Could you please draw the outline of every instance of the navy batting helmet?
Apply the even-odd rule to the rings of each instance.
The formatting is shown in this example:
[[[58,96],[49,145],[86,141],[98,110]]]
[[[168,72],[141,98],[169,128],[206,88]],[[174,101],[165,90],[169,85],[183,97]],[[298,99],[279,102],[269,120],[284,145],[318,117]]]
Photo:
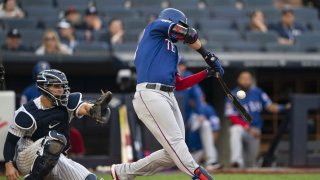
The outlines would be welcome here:
[[[67,79],[64,73],[58,70],[54,69],[50,69],[48,70],[44,70],[40,72],[37,76],[37,85],[41,93],[45,96],[56,106],[66,106],[68,102],[68,98],[70,93]],[[61,85],[63,88],[63,94],[59,96],[54,95],[48,88],[52,85]]]
[[[180,24],[186,27],[188,27],[187,23],[187,19],[184,13],[181,11],[177,9],[173,8],[167,8],[163,10],[162,10],[159,15],[158,18],[160,19],[164,19],[169,20],[175,23]]]

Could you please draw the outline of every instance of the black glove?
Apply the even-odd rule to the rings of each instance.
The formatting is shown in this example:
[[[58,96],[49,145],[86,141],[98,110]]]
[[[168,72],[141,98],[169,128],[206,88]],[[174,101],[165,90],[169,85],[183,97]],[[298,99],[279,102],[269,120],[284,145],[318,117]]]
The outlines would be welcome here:
[[[107,106],[110,101],[111,101],[112,97],[112,93],[109,91],[105,93],[103,91],[102,94],[97,101],[95,101],[93,106],[91,107],[90,112],[90,116],[94,119],[99,123],[103,124],[107,123],[110,117],[111,112],[109,107]]]

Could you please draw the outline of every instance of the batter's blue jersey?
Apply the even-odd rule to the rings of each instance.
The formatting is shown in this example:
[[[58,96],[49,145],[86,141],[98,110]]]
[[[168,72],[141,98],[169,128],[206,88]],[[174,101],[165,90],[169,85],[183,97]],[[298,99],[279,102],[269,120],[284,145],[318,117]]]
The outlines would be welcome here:
[[[240,100],[239,101],[252,117],[253,119],[252,123],[250,125],[253,127],[261,129],[263,125],[263,121],[261,115],[261,111],[262,113],[263,109],[270,105],[272,102],[266,93],[259,88],[257,87],[252,87],[247,93],[246,91],[246,96],[244,99]],[[225,107],[225,115],[228,116],[239,116],[238,112],[237,111],[229,100],[227,99]],[[238,91],[240,90],[239,86],[232,91],[233,96]]]
[[[178,55],[178,51],[176,46],[172,42],[169,37],[170,28],[175,24],[170,21],[161,19],[157,19],[146,27],[142,38],[138,45],[135,56],[135,63],[137,75],[137,84],[146,82],[155,83],[159,83],[168,85],[175,86],[175,77],[177,73]]]

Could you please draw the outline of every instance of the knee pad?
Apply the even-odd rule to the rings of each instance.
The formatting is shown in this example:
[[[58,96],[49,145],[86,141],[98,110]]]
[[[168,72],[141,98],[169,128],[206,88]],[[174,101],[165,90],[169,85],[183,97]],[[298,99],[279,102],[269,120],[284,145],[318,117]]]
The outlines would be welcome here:
[[[64,135],[61,134],[56,131],[49,131],[48,135],[45,139],[43,143],[43,155],[45,154],[50,156],[51,155],[55,156],[59,156],[65,147],[67,143],[67,140]]]
[[[60,134],[55,131],[50,131],[48,135],[49,136],[45,138],[43,142],[43,150],[38,153],[38,155],[35,160],[32,167],[31,172],[27,177],[35,180],[42,179],[52,170],[57,163],[59,159],[60,155],[64,149],[67,143],[67,141],[65,137],[61,134]]]
[[[96,175],[92,174],[90,174],[84,179],[87,180],[97,180],[97,179]]]

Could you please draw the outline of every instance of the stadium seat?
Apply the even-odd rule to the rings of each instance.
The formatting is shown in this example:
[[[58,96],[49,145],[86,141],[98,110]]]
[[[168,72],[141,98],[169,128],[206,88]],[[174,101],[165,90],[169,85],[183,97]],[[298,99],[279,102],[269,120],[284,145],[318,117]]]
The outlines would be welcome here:
[[[242,1],[245,5],[247,7],[253,7],[257,8],[262,7],[273,7],[273,2],[274,4],[273,0],[242,0]]]
[[[300,51],[300,49],[298,45],[283,45],[276,42],[269,42],[271,43],[267,43],[264,47],[265,51],[270,52],[296,52]]]
[[[246,39],[250,42],[256,42],[262,44],[262,45],[270,42],[277,42],[277,37],[278,37],[277,33],[272,31],[268,31],[267,33],[255,32],[247,32],[246,35]]]
[[[99,42],[85,43],[87,42],[81,42],[78,44],[77,45],[74,50],[76,54],[77,53],[92,52],[101,52],[108,51],[109,49],[109,45],[107,43]]]
[[[137,43],[131,42],[133,43],[127,43],[114,45],[113,47],[113,51],[116,52],[135,52],[137,47]]]
[[[128,18],[123,19],[123,24],[125,29],[130,30],[135,29],[139,29],[141,32],[143,28],[147,25],[147,21],[143,18],[132,18],[128,17]]]
[[[111,17],[111,18],[115,17],[123,19],[130,17],[138,17],[138,12],[136,10],[130,9],[126,9],[122,7],[115,7],[111,9],[108,8],[104,8],[103,11],[107,17]]]
[[[232,52],[257,52],[261,51],[261,46],[257,43],[253,42],[239,41],[232,41],[234,42],[227,43],[225,46],[226,50]]]
[[[133,2],[132,6],[135,7],[140,7],[153,6],[157,6],[159,9],[161,6],[162,1],[160,0],[132,0],[132,4]]]
[[[318,33],[306,33],[308,34],[303,34],[299,36],[296,37],[296,42],[302,50],[309,52],[312,52],[317,51],[316,43],[320,42],[320,34]]]
[[[183,6],[191,6],[196,8],[198,4],[198,0],[181,0],[183,1],[179,0],[171,0],[170,2],[170,6],[175,8],[179,8]]]
[[[59,8],[63,8],[72,6],[79,5],[88,6],[90,1],[84,0],[58,0],[57,3],[58,1],[58,6]]]
[[[137,43],[139,35],[143,30],[143,28],[139,29],[140,28],[136,29],[126,30],[124,36],[124,40],[127,44],[127,42]]]
[[[226,19],[235,20],[239,18],[243,18],[247,16],[246,15],[245,12],[234,8],[235,7],[218,7],[213,9],[213,16],[216,18],[222,19]]]
[[[38,21],[36,19],[32,18],[26,18],[24,19],[4,19],[4,24],[5,22],[6,27],[12,29],[10,28],[27,29],[33,29],[37,28]]]
[[[234,27],[235,28],[242,34],[246,32],[249,27],[250,23],[250,22],[249,18],[240,18],[242,19],[238,18],[240,19],[235,20],[233,25]]]
[[[314,8],[297,8],[299,9],[295,9],[294,12],[295,16],[297,20],[302,22],[304,21],[311,22],[309,21],[319,20],[318,17],[318,11]]]
[[[53,1],[51,0],[22,0],[21,3],[22,3],[22,7],[25,8],[31,6],[36,6],[46,8],[53,7]]]
[[[210,16],[210,14],[208,10],[198,9],[194,7],[190,8],[188,8],[182,9],[185,14],[186,15],[188,19],[196,21],[194,20],[196,20],[204,18],[209,18]]]
[[[21,36],[22,41],[26,44],[28,43],[32,43],[32,45],[40,45],[42,41],[43,34],[43,30],[35,29],[22,29],[20,30]]]
[[[99,7],[123,7],[124,1],[122,0],[95,0],[96,6],[96,7],[100,8]]]
[[[58,17],[59,15],[59,11],[57,9],[51,8],[46,8],[39,6],[33,6],[31,7],[32,6],[25,8],[26,12],[28,17],[35,18],[41,19],[40,18],[45,16],[47,17],[51,17],[53,16]]]
[[[204,45],[208,51],[215,52],[220,52],[224,51],[223,44],[218,42],[208,42],[208,43]]]
[[[234,41],[240,41],[241,39],[241,37],[238,31],[230,30],[214,30],[212,31],[208,31],[207,34],[208,38],[210,42],[217,42],[224,43]]]
[[[209,7],[213,8],[217,6],[225,6],[234,7],[235,3],[235,0],[205,0],[205,1],[208,5]]]
[[[0,44],[1,46],[4,42],[5,44],[7,32],[3,31],[0,31],[0,40],[1,44]]]
[[[55,16],[51,17],[42,17],[39,21],[43,26],[45,28],[51,28],[55,29],[57,27],[57,23],[60,21],[59,17]]]
[[[219,30],[222,29],[220,30],[227,29],[225,30],[231,29],[232,25],[232,22],[230,20],[220,19],[200,19],[199,23],[200,27],[203,31]]]
[[[312,31],[320,31],[320,21],[318,20],[314,20],[309,23],[309,24]]]

